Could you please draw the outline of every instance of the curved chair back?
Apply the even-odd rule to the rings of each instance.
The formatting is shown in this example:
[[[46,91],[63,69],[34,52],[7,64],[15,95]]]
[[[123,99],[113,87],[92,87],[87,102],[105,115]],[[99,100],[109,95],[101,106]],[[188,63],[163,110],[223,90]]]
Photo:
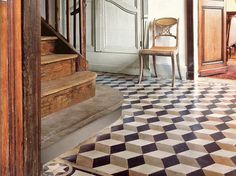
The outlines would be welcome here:
[[[179,23],[179,19],[174,18],[170,17],[165,17],[167,18],[154,19],[153,24],[153,47],[157,46],[156,45],[156,40],[160,38],[161,37],[171,37],[175,39],[176,39],[176,47],[178,47],[178,41]],[[176,26],[176,29],[174,35],[171,31],[172,26],[173,27]]]

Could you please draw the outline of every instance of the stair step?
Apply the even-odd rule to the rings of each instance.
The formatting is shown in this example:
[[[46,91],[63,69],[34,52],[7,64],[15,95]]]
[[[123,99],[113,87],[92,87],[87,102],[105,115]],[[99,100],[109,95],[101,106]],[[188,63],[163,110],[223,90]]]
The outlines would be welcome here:
[[[90,98],[94,96],[95,94],[95,89],[96,73],[89,72],[85,71],[86,72],[81,72],[75,73],[72,75],[61,78],[59,78],[56,80],[49,81],[45,82],[42,83],[41,94],[41,105],[42,117],[72,105],[81,102]]]
[[[56,53],[56,47],[57,37],[53,36],[41,36],[41,55],[46,55]]]
[[[59,39],[55,36],[41,36],[41,41],[55,40]]]
[[[76,54],[52,54],[50,55],[42,56],[41,59],[41,65],[51,64],[52,63],[61,61],[74,59],[78,57],[78,55]]]
[[[43,81],[47,81],[52,80],[70,75],[74,73],[75,73],[75,59],[79,56],[76,54],[52,54],[50,55],[46,55],[41,57],[41,80]]]

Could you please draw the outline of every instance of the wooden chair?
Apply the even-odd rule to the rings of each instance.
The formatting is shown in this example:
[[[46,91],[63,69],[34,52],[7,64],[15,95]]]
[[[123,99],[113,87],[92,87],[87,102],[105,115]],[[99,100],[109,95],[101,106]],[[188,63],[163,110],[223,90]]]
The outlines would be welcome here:
[[[166,56],[171,57],[172,65],[172,87],[174,86],[175,82],[175,63],[177,60],[177,66],[180,79],[182,80],[179,64],[178,40],[178,34],[179,20],[175,18],[169,18],[154,19],[153,24],[153,46],[149,49],[144,49],[140,50],[139,54],[140,64],[140,70],[139,83],[141,83],[143,75],[144,60],[144,56],[147,55],[152,55],[153,57],[153,63],[155,75],[157,78],[156,60],[156,56]],[[160,46],[156,45],[157,40],[159,40],[162,38],[168,38],[170,41],[170,38],[174,38],[175,44],[176,45],[169,46],[171,45],[165,46]],[[175,34],[172,34],[171,30],[175,25],[176,27]]]

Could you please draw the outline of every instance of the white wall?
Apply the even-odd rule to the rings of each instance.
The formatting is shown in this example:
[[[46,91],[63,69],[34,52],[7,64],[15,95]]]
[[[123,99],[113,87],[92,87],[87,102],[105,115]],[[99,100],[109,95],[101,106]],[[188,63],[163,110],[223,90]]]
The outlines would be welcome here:
[[[227,11],[236,11],[236,1],[234,0],[227,0],[226,2],[227,6],[227,8],[226,6]]]
[[[149,0],[149,21],[151,22],[154,18],[171,17],[179,18],[180,22],[179,27],[179,46],[180,62],[182,77],[186,78],[186,51],[187,53],[186,44],[186,24],[185,13],[186,15],[185,6],[185,0]],[[157,66],[158,74],[162,76],[163,77],[171,77],[171,59],[167,57],[158,57],[157,60]],[[150,64],[152,72],[153,73],[152,61],[150,61]],[[150,43],[149,41],[151,47],[152,44],[152,39],[150,34]]]

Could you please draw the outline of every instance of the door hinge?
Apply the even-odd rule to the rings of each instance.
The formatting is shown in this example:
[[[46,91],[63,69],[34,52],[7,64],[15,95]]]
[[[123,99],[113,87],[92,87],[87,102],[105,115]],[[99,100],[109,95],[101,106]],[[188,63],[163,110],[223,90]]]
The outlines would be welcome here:
[[[143,45],[143,42],[141,40],[140,42],[140,46],[142,49]]]

